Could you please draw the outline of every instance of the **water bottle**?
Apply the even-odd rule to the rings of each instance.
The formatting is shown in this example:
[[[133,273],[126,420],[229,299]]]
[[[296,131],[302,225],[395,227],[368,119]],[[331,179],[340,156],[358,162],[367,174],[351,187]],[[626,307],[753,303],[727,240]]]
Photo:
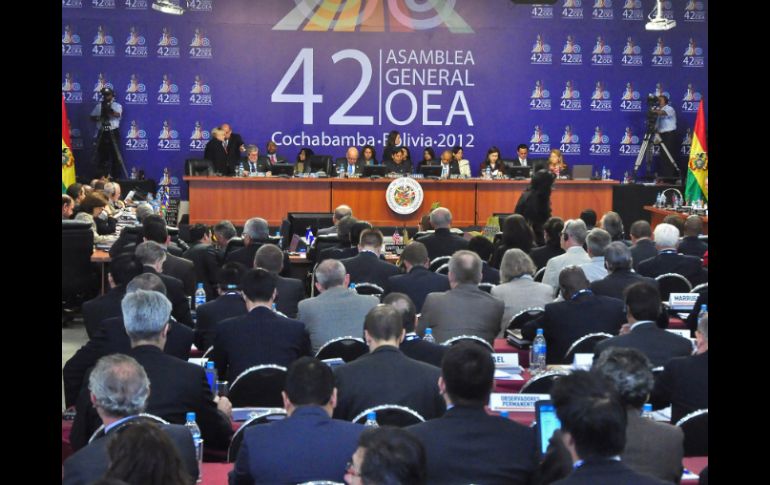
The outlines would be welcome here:
[[[645,403],[643,406],[642,417],[645,418],[649,419],[654,420],[652,413],[653,412],[652,405],[651,403]]]
[[[203,440],[201,437],[201,432],[196,422],[196,412],[187,412],[185,427],[191,432],[195,448],[196,456],[198,463],[198,473],[197,482],[202,482],[202,468],[203,446]]]
[[[354,283],[350,283],[349,285],[349,289],[355,291],[356,287],[356,284]]]
[[[197,282],[197,288],[195,292],[195,306],[196,310],[201,305],[206,304],[206,293],[204,288],[204,284],[201,282]]]
[[[376,419],[376,412],[372,411],[367,414],[367,418],[365,424],[363,424],[367,427],[375,428],[379,427],[379,426]]]
[[[280,230],[277,230],[275,236],[279,238],[279,242],[278,244],[281,249],[283,249],[283,237],[281,234]]]
[[[207,361],[205,369],[205,372],[208,383],[215,396],[216,394],[216,390],[217,372],[215,367],[215,363],[212,361]]]
[[[601,174],[601,178],[602,180],[606,180],[607,178],[607,171],[605,166],[603,166],[602,169]]]
[[[336,168],[338,178],[343,178],[344,172],[344,168],[341,163],[338,163]]]
[[[607,169],[607,180],[610,180],[611,178],[611,170],[609,169]]]
[[[702,304],[701,308],[698,315],[698,323],[700,323],[701,319],[705,316],[707,315],[708,311],[707,306],[706,304]]]
[[[432,328],[426,328],[423,340],[427,342],[435,343],[435,338],[432,333]]]
[[[546,370],[546,342],[542,328],[538,328],[536,336],[531,346],[530,369],[530,373],[534,375]]]
[[[131,172],[130,179],[135,180],[138,178],[138,172],[136,168],[137,167],[132,167]]]
[[[506,410],[502,411],[501,410],[500,417],[504,419],[509,419],[509,411],[504,411]]]
[[[487,179],[491,179],[491,169],[488,165],[485,170],[485,176]]]
[[[244,175],[244,169],[242,163],[238,168],[238,177],[243,177]]]

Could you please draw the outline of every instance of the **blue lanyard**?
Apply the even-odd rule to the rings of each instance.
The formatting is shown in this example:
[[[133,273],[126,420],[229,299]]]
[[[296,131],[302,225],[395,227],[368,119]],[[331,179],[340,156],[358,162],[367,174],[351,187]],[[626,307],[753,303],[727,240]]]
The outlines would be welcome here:
[[[580,290],[573,295],[570,300],[574,301],[576,298],[584,294],[593,294],[593,292],[589,289],[584,289]]]

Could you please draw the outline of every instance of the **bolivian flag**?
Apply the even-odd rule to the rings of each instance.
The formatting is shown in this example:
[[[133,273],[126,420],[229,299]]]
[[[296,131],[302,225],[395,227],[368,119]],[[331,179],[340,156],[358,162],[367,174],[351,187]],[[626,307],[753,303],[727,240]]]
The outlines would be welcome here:
[[[70,129],[66,111],[65,101],[62,94],[62,179],[62,193],[65,193],[67,187],[76,182],[74,160],[74,156],[71,149]]]
[[[701,98],[697,114],[693,136],[688,166],[688,172],[685,190],[685,197],[686,201],[691,202],[700,199],[706,202],[708,201],[708,193],[706,182],[708,175],[708,154],[706,140],[705,118],[703,106],[703,101]]]

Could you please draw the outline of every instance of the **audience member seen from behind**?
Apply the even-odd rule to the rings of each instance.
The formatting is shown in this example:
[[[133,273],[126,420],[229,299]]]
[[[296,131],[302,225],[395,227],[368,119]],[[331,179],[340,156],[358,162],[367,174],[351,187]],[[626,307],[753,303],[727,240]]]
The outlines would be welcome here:
[[[538,270],[545,267],[551,258],[564,254],[565,250],[561,246],[561,233],[564,227],[564,222],[561,218],[555,217],[550,217],[543,226],[544,245],[532,249],[529,254]]]
[[[652,230],[649,222],[642,220],[638,220],[631,225],[630,232],[630,236],[632,244],[631,250],[631,254],[633,258],[633,270],[638,271],[639,263],[646,260],[657,256],[658,252],[655,243],[652,239]]]
[[[700,240],[699,237],[703,230],[703,222],[700,216],[692,215],[685,220],[683,233],[684,237],[679,244],[678,249],[679,253],[702,258],[708,247],[708,245]]]
[[[195,341],[195,346],[205,352],[213,345],[219,323],[229,318],[243,315],[248,312],[240,290],[240,283],[247,269],[239,263],[225,263],[217,273],[217,298],[196,308]]]
[[[434,233],[420,237],[418,240],[426,246],[431,261],[440,256],[450,256],[459,250],[466,249],[469,242],[459,235],[451,233],[452,219],[452,214],[449,209],[442,207],[437,207],[430,213],[430,221],[431,225],[434,229]]]
[[[594,228],[587,233],[586,240],[587,255],[591,258],[591,262],[582,264],[581,267],[589,281],[592,282],[603,278],[607,276],[608,272],[605,266],[605,253],[606,247],[611,243],[611,237],[609,233],[603,229],[599,228]]]
[[[604,264],[608,272],[607,276],[601,279],[592,281],[589,288],[596,294],[624,300],[624,290],[635,283],[641,282],[645,282],[656,287],[658,286],[657,282],[653,279],[642,276],[632,270],[632,265],[633,261],[631,249],[622,242],[617,241],[609,244],[605,250],[604,255]]]
[[[347,485],[382,485],[386,484],[413,485],[426,485],[426,455],[424,447],[415,436],[403,429],[391,427],[381,427],[366,430],[360,436],[357,448],[346,468],[344,478]]]
[[[108,203],[106,197],[98,193],[93,193],[85,197],[80,205],[81,211],[73,219],[89,223],[94,235],[94,243],[97,244],[105,243],[111,240],[110,236],[98,234],[96,218],[102,217],[103,221],[107,219],[105,209]]]
[[[403,293],[394,292],[387,295],[383,300],[383,304],[393,306],[401,313],[405,337],[398,348],[408,357],[437,367],[441,367],[441,362],[447,347],[431,342],[426,341],[416,334],[417,314],[416,308],[410,297]]]
[[[515,208],[514,212],[523,216],[534,232],[536,246],[540,246],[544,244],[542,233],[544,224],[551,216],[551,192],[554,179],[552,174],[544,170],[539,170],[533,173],[530,184],[520,196]]]
[[[533,230],[529,225],[524,217],[518,213],[509,216],[505,219],[502,225],[502,236],[495,248],[490,264],[495,268],[500,268],[501,263],[503,256],[507,250],[517,248],[526,253],[530,252],[534,246],[535,238]]]
[[[587,230],[593,229],[596,225],[597,219],[597,214],[593,209],[589,208],[582,211],[579,218],[585,222]]]
[[[631,245],[631,241],[625,239],[625,234],[622,219],[618,213],[613,211],[609,211],[604,214],[599,222],[599,226],[609,233],[612,241],[619,241],[629,246]]]
[[[410,297],[417,309],[417,312],[421,312],[425,299],[429,293],[446,291],[450,289],[449,281],[447,276],[429,270],[430,262],[425,245],[418,241],[413,241],[404,248],[404,250],[400,256],[406,270],[405,274],[392,275],[388,279],[388,292],[399,292],[404,293]]]
[[[708,272],[702,267],[700,259],[694,256],[678,254],[677,249],[679,242],[679,232],[673,225],[662,223],[654,229],[654,240],[659,253],[654,257],[641,262],[638,267],[639,274],[652,278],[669,273],[675,273],[685,277],[693,287],[708,280]]]
[[[468,242],[468,250],[476,253],[482,259],[482,283],[488,283],[496,285],[500,282],[500,274],[498,270],[490,265],[489,261],[492,256],[494,249],[493,243],[484,236],[480,235],[471,238]]]
[[[551,286],[557,290],[559,286],[559,276],[562,270],[568,266],[579,266],[585,263],[591,263],[591,258],[582,246],[586,243],[587,231],[585,224],[581,219],[566,221],[561,236],[561,247],[566,251],[562,255],[551,258],[547,263],[542,282]]]

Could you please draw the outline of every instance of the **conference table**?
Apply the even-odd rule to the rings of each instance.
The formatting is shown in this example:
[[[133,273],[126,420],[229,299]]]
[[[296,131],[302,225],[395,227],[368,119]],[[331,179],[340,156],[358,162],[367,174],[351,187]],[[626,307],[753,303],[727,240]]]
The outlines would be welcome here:
[[[651,220],[650,224],[653,228],[663,222],[664,218],[668,216],[673,215],[685,221],[691,214],[684,212],[679,212],[647,205],[643,209],[651,214]],[[708,236],[708,216],[700,216],[700,218],[703,223],[703,234]]]
[[[530,185],[528,180],[449,179],[445,180],[417,179],[424,192],[422,204],[414,213],[407,215],[398,214],[390,209],[386,201],[386,189],[393,179],[335,178],[228,177],[184,176],[189,185],[189,209],[190,223],[215,224],[225,219],[241,226],[247,219],[258,216],[266,219],[271,226],[279,226],[288,212],[331,212],[339,205],[346,204],[352,207],[356,218],[366,220],[376,226],[416,226],[422,216],[428,213],[432,204],[437,202],[452,211],[454,227],[484,226],[488,217],[496,213],[512,213],[521,194]],[[599,215],[612,209],[612,188],[619,183],[613,180],[591,181],[557,180],[553,186],[551,199],[553,215],[565,218],[578,218],[584,208],[593,208]]]

